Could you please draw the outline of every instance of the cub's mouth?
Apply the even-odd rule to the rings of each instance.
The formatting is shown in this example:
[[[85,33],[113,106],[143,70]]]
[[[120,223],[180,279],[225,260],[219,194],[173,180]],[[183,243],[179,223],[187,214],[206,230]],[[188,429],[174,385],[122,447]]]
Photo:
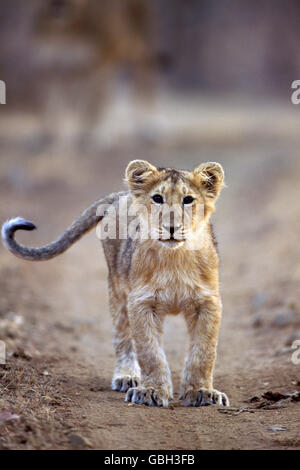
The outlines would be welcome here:
[[[173,237],[162,239],[164,238],[159,238],[158,241],[159,241],[165,245],[168,246],[177,246],[181,244],[186,240],[184,239],[176,239],[172,236]]]

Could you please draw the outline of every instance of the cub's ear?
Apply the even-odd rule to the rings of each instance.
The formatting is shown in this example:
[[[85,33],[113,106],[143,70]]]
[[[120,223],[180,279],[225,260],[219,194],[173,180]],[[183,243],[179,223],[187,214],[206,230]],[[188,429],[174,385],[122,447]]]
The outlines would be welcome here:
[[[125,181],[128,185],[131,191],[137,195],[146,189],[148,185],[152,184],[158,176],[158,172],[157,168],[148,162],[144,160],[132,160],[128,165],[125,172]]]
[[[198,186],[202,188],[208,198],[215,199],[217,198],[222,188],[224,180],[224,172],[222,167],[219,163],[213,162],[208,162],[198,165],[192,172],[193,177],[195,182]]]

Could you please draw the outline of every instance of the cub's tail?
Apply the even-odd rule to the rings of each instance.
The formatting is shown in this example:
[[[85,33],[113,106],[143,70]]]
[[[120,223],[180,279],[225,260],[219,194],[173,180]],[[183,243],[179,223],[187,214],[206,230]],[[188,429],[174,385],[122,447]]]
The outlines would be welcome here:
[[[4,246],[15,255],[23,259],[38,261],[47,260],[55,257],[67,250],[70,246],[76,242],[85,234],[98,224],[98,222],[102,220],[103,215],[97,215],[97,209],[100,204],[110,205],[115,199],[115,194],[113,194],[97,201],[87,208],[66,230],[61,236],[54,241],[39,248],[28,247],[18,243],[14,240],[15,232],[18,230],[25,230],[30,231],[36,229],[35,224],[20,217],[14,218],[7,221],[3,224],[1,233]]]

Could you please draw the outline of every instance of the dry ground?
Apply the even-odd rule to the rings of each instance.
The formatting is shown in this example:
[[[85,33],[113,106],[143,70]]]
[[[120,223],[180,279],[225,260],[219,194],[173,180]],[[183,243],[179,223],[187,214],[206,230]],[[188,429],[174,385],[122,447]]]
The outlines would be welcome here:
[[[110,384],[114,361],[106,285],[106,267],[101,247],[93,232],[61,257],[48,262],[35,264],[17,259],[0,247],[0,337],[7,345],[7,364],[0,367],[0,449],[62,449],[77,448],[118,449],[300,449],[299,400],[269,394],[262,398],[266,392],[300,392],[300,366],[291,362],[292,350],[287,346],[290,336],[300,329],[300,244],[300,162],[297,118],[293,114],[283,132],[281,118],[275,118],[272,110],[260,112],[255,127],[252,110],[250,123],[241,116],[221,116],[215,111],[216,129],[197,137],[196,124],[191,135],[178,136],[158,142],[147,140],[108,149],[78,148],[53,144],[52,138],[28,115],[25,126],[12,116],[1,120],[0,177],[0,223],[9,217],[20,215],[35,221],[39,228],[35,233],[24,233],[18,238],[26,244],[39,245],[53,239],[91,202],[102,195],[122,187],[123,170],[130,159],[140,156],[161,165],[188,168],[206,160],[218,160],[224,165],[228,187],[223,191],[214,219],[221,259],[221,275],[224,310],[215,375],[215,386],[228,394],[232,405],[226,413],[217,407],[184,408],[176,399],[168,409],[149,408],[124,403],[124,394],[110,391]],[[181,317],[172,317],[166,322],[165,343],[176,391],[178,387],[187,343],[185,326]],[[238,133],[231,132],[239,121]]]

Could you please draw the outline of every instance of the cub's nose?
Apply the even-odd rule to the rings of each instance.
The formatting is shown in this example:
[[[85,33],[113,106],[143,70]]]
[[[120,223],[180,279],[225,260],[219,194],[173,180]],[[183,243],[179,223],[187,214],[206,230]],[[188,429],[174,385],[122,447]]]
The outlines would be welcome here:
[[[169,226],[163,225],[163,228],[167,231],[169,231],[171,236],[173,236],[175,232],[179,230],[181,227],[181,225],[175,226]]]

